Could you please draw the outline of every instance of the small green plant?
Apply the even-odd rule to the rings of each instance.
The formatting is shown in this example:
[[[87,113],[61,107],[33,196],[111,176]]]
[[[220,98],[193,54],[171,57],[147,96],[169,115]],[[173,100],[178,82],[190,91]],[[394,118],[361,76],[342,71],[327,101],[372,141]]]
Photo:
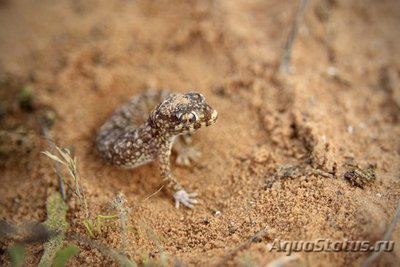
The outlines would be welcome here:
[[[69,149],[65,148],[60,148],[57,146],[55,146],[56,149],[60,155],[61,155],[62,159],[48,151],[41,152],[45,155],[51,159],[65,166],[67,169],[74,186],[70,186],[73,190],[74,193],[78,198],[85,214],[85,218],[88,219],[89,217],[89,211],[85,195],[81,185],[80,180],[77,169],[77,164],[76,157],[72,155]],[[59,173],[56,174],[61,176],[66,184],[69,184],[63,175]]]
[[[24,263],[24,260],[25,250],[24,246],[20,244],[17,244],[11,247],[7,250],[10,257],[11,265],[13,267],[22,267]]]
[[[118,214],[104,215],[100,214],[94,219],[91,218],[84,192],[80,183],[80,179],[78,174],[76,157],[74,157],[68,149],[59,147],[54,145],[55,150],[58,152],[59,156],[58,156],[48,151],[41,152],[45,155],[57,163],[65,166],[68,171],[70,178],[69,183],[67,180],[62,174],[60,170],[56,168],[56,173],[58,177],[61,177],[63,183],[65,183],[73,192],[77,197],[84,212],[84,218],[82,223],[86,229],[90,237],[94,238],[102,233],[102,227],[106,225],[111,220],[115,220],[119,219],[123,243],[123,247],[125,243],[126,220],[130,210],[124,206],[126,199],[122,194],[118,194],[115,200],[111,201],[111,208],[119,213]],[[71,234],[71,238],[76,242],[84,243],[94,249],[98,250],[103,254],[111,257],[115,260],[122,266],[136,267],[136,263],[128,258],[122,253],[115,249],[106,246],[86,237],[75,234]],[[59,260],[60,264],[65,263],[68,258],[77,253],[74,249],[70,248],[66,250],[61,250],[59,258],[55,260]],[[49,265],[39,265],[42,266],[51,266]],[[56,253],[52,250],[53,255]],[[58,252],[61,248],[59,246]],[[46,261],[47,264],[50,261]]]
[[[30,235],[19,242],[22,242],[8,249],[9,254],[12,267],[19,267],[24,265],[25,248],[25,244],[29,244],[33,240],[37,242],[44,242],[42,230],[47,230],[46,234],[50,235],[44,244],[44,252],[41,258],[38,266],[43,267],[47,267],[51,266],[60,267],[64,266],[68,260],[80,250],[74,245],[70,245],[63,249],[65,238],[65,234],[69,225],[66,220],[67,206],[62,199],[60,193],[56,192],[47,198],[46,204],[47,214],[47,220],[42,224],[34,224],[24,227],[23,229],[27,229],[31,231]]]
[[[84,220],[83,223],[89,234],[92,238],[101,235],[102,231],[101,232],[102,226],[106,225],[105,224],[104,222],[108,222],[110,220],[117,219],[120,217],[117,215],[97,215],[96,218],[96,220],[93,220],[89,218]]]
[[[119,214],[107,215],[97,215],[95,220],[89,219],[85,219],[83,223],[89,234],[93,238],[102,234],[102,227],[106,225],[111,220],[119,219],[121,238],[122,240],[121,249],[124,250],[126,246],[126,237],[125,239],[127,229],[126,222],[131,211],[130,209],[124,205],[128,202],[122,192],[119,192],[115,198],[110,203],[109,211],[115,211]]]
[[[31,86],[25,85],[20,90],[17,96],[17,98],[20,108],[27,111],[32,111],[34,107],[33,104],[33,94]]]
[[[76,245],[72,244],[64,248],[58,251],[57,251],[53,264],[54,267],[61,267],[65,266],[65,265],[69,259],[79,253],[79,249]]]
[[[46,205],[47,211],[47,218],[44,224],[46,228],[57,233],[57,234],[50,238],[50,240],[44,244],[44,253],[40,261],[39,266],[42,267],[50,266],[57,252],[62,248],[64,243],[65,233],[68,227],[68,224],[66,220],[67,206],[62,199],[60,194],[57,191],[48,197]]]
[[[121,243],[121,248],[123,251],[125,250],[127,241],[126,240],[126,236],[127,228],[126,223],[128,219],[131,209],[128,207],[126,207],[127,200],[125,196],[122,192],[119,192],[116,197],[110,204],[110,208],[118,212],[118,216],[120,225]]]

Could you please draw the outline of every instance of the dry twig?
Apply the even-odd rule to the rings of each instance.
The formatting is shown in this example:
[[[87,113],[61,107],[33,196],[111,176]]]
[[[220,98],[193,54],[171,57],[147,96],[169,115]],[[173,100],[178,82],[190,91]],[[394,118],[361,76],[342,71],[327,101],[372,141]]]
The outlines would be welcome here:
[[[290,65],[292,50],[293,45],[296,38],[299,27],[303,19],[306,7],[307,7],[308,1],[309,0],[300,0],[299,8],[298,9],[295,20],[289,33],[284,49],[281,63],[279,68],[281,72],[287,74],[289,73]]]
[[[390,238],[400,217],[400,200],[397,206],[396,212],[383,238],[383,241],[389,241]],[[380,251],[374,251],[361,265],[361,267],[367,267],[371,265],[380,255],[382,252],[382,250],[378,250]]]
[[[264,236],[267,234],[267,229],[265,228],[263,228],[256,233],[247,240],[242,243],[234,249],[228,254],[222,258],[216,266],[218,267],[225,266],[226,262],[230,260],[240,251],[249,247],[252,243],[257,242]]]

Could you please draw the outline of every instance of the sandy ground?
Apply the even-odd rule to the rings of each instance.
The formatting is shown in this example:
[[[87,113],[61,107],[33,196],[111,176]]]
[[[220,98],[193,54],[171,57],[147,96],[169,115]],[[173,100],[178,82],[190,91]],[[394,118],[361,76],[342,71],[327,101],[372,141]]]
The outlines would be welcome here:
[[[276,239],[287,240],[365,240],[373,242],[382,239],[394,215],[400,196],[400,33],[400,1],[330,0],[312,1],[308,7],[294,47],[290,75],[283,75],[278,70],[284,45],[297,9],[293,1],[178,1],[130,1],[126,0],[88,1],[15,1],[1,0],[0,5],[0,96],[1,100],[0,177],[0,218],[16,224],[46,220],[45,198],[58,189],[53,162],[39,152],[50,149],[42,134],[38,118],[54,116],[51,134],[58,146],[74,149],[92,218],[104,211],[119,191],[125,195],[130,212],[123,238],[116,220],[110,221],[94,239],[112,248],[120,249],[124,240],[126,256],[140,264],[153,262],[191,266],[229,265],[242,266],[262,266],[285,255],[285,252],[269,251],[269,244]],[[170,89],[179,92],[195,90],[204,94],[209,104],[220,113],[216,124],[195,134],[194,145],[203,155],[193,167],[185,168],[174,165],[174,173],[186,188],[201,193],[202,204],[191,210],[174,208],[171,197],[162,191],[149,198],[161,185],[156,162],[133,170],[121,170],[107,164],[97,155],[94,144],[95,131],[121,102],[149,87]],[[298,252],[295,266],[358,266],[367,258],[370,252]],[[69,266],[108,266],[116,262],[90,246],[80,245],[81,253],[69,261]],[[79,203],[69,194],[69,232],[87,236]],[[398,225],[391,237],[397,243],[393,252],[384,252],[375,263],[379,266],[393,266],[400,263],[400,230]],[[43,245],[30,245],[25,259],[27,266],[36,266],[43,252]],[[3,240],[0,261],[8,265],[6,249],[12,242]],[[247,246],[238,247],[263,228],[263,234]],[[34,100],[23,98],[26,89]]]

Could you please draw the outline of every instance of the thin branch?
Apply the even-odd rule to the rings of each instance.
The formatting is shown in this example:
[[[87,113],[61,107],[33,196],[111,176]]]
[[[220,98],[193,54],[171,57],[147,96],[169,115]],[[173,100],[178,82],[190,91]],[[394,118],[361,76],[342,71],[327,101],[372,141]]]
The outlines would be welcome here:
[[[162,185],[159,189],[152,193],[142,200],[142,202],[145,202],[146,201],[158,193],[163,189],[164,185]]]
[[[397,206],[396,212],[382,240],[388,242],[391,236],[400,217],[400,200]],[[359,266],[363,267],[367,267],[371,265],[380,255],[382,252],[382,250],[378,250],[380,251],[375,251]]]
[[[244,249],[247,249],[253,243],[258,241],[264,236],[267,234],[267,230],[265,227],[257,232],[247,240],[240,244],[228,254],[221,259],[216,266],[219,267],[225,266],[227,261],[231,260],[237,253]]]
[[[289,74],[290,65],[292,50],[293,45],[296,38],[299,27],[302,22],[306,8],[308,4],[308,0],[300,0],[300,2],[296,17],[293,24],[288,36],[284,49],[281,64],[279,68],[282,73]]]

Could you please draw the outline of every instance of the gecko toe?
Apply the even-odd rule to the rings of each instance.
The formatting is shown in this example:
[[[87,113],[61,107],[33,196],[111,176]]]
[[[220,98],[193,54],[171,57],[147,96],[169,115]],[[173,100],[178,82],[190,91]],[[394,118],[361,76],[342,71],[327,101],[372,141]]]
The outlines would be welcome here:
[[[191,204],[196,204],[200,203],[200,201],[196,199],[193,198],[199,194],[195,193],[188,193],[184,190],[183,189],[178,191],[174,194],[175,203],[175,207],[178,209],[179,208],[181,203],[186,207],[191,209],[195,207]]]

